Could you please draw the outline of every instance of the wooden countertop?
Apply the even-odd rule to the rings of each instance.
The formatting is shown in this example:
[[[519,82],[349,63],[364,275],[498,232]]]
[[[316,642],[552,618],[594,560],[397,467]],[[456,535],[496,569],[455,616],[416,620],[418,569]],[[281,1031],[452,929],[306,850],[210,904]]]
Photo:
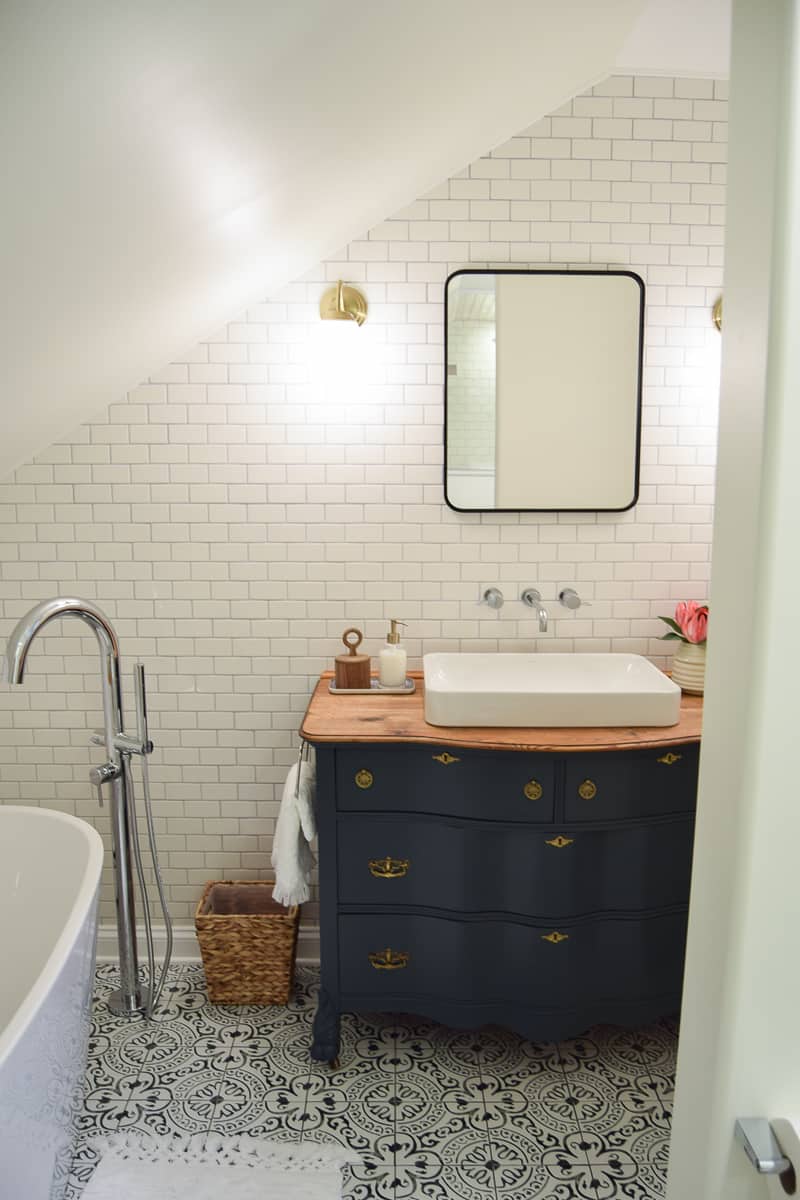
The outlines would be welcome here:
[[[670,727],[556,728],[447,727],[429,725],[424,719],[424,685],[422,672],[409,672],[418,687],[414,695],[332,695],[328,690],[333,672],[324,672],[310,700],[300,731],[302,737],[312,743],[417,743],[466,748],[564,752],[658,748],[701,740],[703,697],[682,695],[680,722]]]

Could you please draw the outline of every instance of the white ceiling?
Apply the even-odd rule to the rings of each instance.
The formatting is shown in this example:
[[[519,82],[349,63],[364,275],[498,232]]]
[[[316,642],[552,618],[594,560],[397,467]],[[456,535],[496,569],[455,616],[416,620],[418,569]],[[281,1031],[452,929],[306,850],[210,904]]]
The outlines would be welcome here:
[[[322,0],[180,0],[109,4],[108,0],[5,0],[0,6],[0,132],[4,177],[0,206],[4,299],[0,335],[0,478],[256,300],[263,299],[365,230],[621,64],[623,52],[643,58],[641,24],[654,0],[559,0],[375,0],[358,6]],[[718,0],[684,0],[691,13]]]

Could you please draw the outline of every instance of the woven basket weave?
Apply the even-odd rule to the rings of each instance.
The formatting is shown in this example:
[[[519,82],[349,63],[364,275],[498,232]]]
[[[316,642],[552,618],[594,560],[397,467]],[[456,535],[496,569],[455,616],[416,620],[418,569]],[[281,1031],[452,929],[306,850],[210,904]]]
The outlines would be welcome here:
[[[273,881],[211,881],[205,887],[195,913],[195,925],[202,956],[209,997],[214,1004],[286,1004],[290,996],[294,972],[300,906],[284,908],[272,899]]]

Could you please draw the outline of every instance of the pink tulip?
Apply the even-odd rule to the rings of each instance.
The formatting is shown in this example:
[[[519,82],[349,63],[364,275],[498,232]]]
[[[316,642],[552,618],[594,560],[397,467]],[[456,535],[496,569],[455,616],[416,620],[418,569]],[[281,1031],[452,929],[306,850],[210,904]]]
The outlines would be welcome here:
[[[707,638],[708,608],[705,606],[697,608],[695,612],[689,617],[683,630],[686,637],[689,642],[695,644],[705,642]]]

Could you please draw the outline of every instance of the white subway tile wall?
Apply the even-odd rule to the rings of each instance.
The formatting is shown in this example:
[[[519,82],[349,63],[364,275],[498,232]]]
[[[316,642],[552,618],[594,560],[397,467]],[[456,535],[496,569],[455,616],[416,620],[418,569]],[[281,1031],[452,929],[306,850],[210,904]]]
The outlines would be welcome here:
[[[297,729],[318,671],[330,665],[345,627],[359,625],[376,654],[391,615],[406,621],[411,667],[432,649],[632,650],[669,664],[657,615],[707,591],[712,516],[720,340],[709,315],[722,286],[726,135],[726,85],[708,80],[613,76],[516,136],[342,250],[281,294],[259,304],[0,484],[0,637],[34,602],[59,593],[96,598],[120,632],[126,678],[136,657],[147,663],[155,753],[151,762],[157,824],[171,906],[178,921],[187,922],[205,879],[266,876],[281,785],[298,746]],[[443,283],[452,269],[510,264],[631,267],[647,284],[641,491],[637,508],[622,514],[460,515],[444,507],[442,489]],[[77,622],[51,626],[31,653],[26,687],[0,690],[0,801],[58,807],[88,819],[108,838],[107,809],[100,811],[88,783],[88,733],[101,722],[96,648]],[[370,315],[363,329],[317,320],[323,285],[340,276],[363,287]],[[528,584],[540,588],[552,620],[543,636],[517,598]],[[499,613],[476,604],[480,586],[499,584],[508,602]],[[562,586],[573,585],[591,605],[570,613],[554,599]],[[113,918],[113,902],[107,870],[101,915]]]

